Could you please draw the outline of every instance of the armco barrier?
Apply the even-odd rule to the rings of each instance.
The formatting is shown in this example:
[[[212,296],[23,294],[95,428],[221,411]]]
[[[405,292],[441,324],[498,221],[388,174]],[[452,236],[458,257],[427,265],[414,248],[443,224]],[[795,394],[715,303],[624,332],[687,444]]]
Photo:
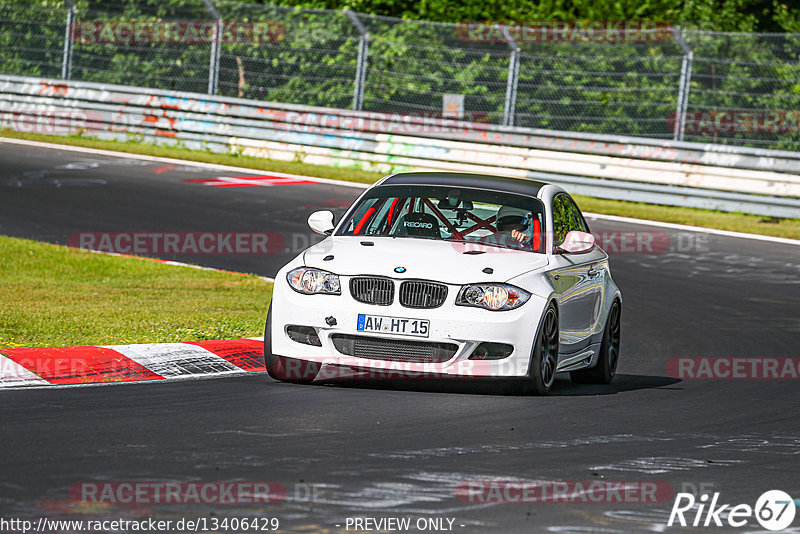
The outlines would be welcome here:
[[[130,140],[200,149],[387,172],[407,170],[445,170],[488,173],[546,180],[563,185],[574,193],[614,199],[752,213],[771,216],[800,218],[800,153],[718,145],[705,145],[638,138],[499,127],[480,123],[321,108],[120,86],[0,75],[0,127],[57,134],[80,133],[104,139]]]

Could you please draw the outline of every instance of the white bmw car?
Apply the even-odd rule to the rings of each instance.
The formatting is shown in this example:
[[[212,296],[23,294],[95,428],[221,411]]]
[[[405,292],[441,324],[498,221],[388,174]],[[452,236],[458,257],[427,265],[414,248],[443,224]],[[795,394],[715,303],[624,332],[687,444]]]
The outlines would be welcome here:
[[[266,325],[264,349],[267,372],[278,380],[301,382],[380,377],[491,379],[523,380],[534,393],[547,394],[558,372],[569,372],[573,382],[608,384],[615,375],[619,356],[621,295],[610,274],[608,256],[597,244],[574,200],[559,186],[529,180],[459,173],[415,172],[390,175],[363,192],[337,224],[331,211],[316,211],[308,219],[311,229],[328,236],[293,259],[278,272]]]

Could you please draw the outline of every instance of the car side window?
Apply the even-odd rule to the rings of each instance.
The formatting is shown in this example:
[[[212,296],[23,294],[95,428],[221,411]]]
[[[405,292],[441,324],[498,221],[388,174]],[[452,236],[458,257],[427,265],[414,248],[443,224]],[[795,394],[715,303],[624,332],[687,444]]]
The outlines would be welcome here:
[[[562,193],[558,193],[553,199],[553,205],[552,203],[554,242],[557,245],[563,243],[567,233],[571,230],[574,223],[566,195]]]
[[[568,204],[574,224],[572,228],[573,230],[577,230],[588,233],[589,229],[587,224],[580,210],[575,203],[573,199],[566,195],[564,195]]]
[[[555,244],[562,244],[568,232],[574,230],[585,232],[589,232],[588,226],[585,221],[579,209],[572,199],[564,193],[558,193],[553,200],[553,214],[554,238]]]

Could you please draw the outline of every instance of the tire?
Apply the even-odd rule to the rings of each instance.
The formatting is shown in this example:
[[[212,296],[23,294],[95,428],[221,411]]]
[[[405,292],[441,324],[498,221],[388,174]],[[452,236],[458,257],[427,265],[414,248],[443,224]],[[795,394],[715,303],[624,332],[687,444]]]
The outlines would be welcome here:
[[[318,373],[319,367],[316,363],[274,355],[272,351],[271,335],[270,334],[272,326],[272,305],[270,304],[265,327],[264,342],[264,350],[265,368],[270,377],[278,381],[300,384],[311,384]]]
[[[597,364],[591,368],[570,372],[572,382],[586,384],[610,384],[615,376],[619,358],[620,340],[621,301],[615,299],[609,312],[603,335],[600,352]]]
[[[555,378],[558,358],[559,340],[558,313],[554,304],[550,303],[542,316],[533,349],[528,377],[528,392],[538,395],[544,395],[548,394]]]

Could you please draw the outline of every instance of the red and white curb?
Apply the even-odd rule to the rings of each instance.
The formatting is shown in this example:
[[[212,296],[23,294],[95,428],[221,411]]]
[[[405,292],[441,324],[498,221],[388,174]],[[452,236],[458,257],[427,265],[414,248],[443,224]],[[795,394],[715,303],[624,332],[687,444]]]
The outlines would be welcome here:
[[[72,385],[207,377],[264,371],[263,350],[263,338],[247,338],[233,340],[172,343],[69,347],[45,347],[0,349],[0,388],[27,386]]]

